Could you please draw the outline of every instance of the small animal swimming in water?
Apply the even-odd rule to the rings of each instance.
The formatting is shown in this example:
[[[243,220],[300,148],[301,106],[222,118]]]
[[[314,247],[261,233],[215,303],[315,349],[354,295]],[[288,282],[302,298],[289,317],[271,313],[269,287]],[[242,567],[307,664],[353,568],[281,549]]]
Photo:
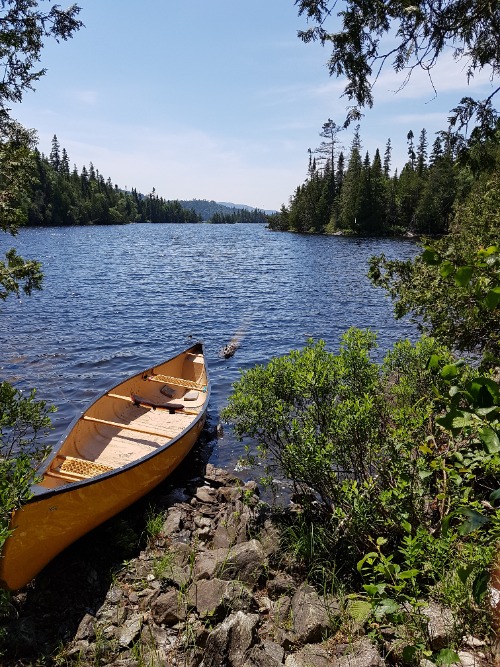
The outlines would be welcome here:
[[[233,356],[240,345],[239,341],[237,339],[233,339],[226,345],[220,350],[220,355],[227,359]]]

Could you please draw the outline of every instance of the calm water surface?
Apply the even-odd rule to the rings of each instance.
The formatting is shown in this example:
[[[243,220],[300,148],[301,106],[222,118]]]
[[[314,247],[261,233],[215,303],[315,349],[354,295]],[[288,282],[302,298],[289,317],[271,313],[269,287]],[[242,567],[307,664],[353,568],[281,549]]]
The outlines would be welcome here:
[[[384,252],[390,258],[411,258],[418,252],[412,241],[388,239],[353,239],[272,233],[260,225],[145,225],[35,229],[22,230],[17,239],[1,238],[0,252],[14,245],[22,256],[42,260],[45,273],[45,290],[19,302],[12,299],[0,305],[0,378],[14,382],[20,389],[38,388],[38,396],[57,406],[52,441],[56,442],[73,418],[111,384],[167,358],[198,339],[205,341],[213,389],[209,417],[214,424],[240,371],[302,346],[308,336],[324,339],[330,349],[337,350],[340,335],[350,326],[367,327],[377,331],[381,355],[400,337],[415,337],[415,329],[406,322],[394,321],[391,304],[383,292],[372,287],[366,277],[368,257]],[[228,431],[213,449],[212,463],[232,469],[243,450]],[[236,334],[241,335],[241,346],[231,360],[221,359],[218,351]]]

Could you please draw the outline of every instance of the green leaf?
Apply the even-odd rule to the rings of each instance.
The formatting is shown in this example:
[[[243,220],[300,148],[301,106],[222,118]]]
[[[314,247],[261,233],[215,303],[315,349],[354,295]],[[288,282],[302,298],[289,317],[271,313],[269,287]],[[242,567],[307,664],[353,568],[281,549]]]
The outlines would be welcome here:
[[[490,577],[489,572],[483,569],[477,576],[473,583],[472,591],[474,600],[478,605],[481,604],[484,597],[488,590],[488,586]]]
[[[458,269],[455,275],[455,282],[457,286],[462,287],[466,287],[469,283],[472,277],[473,271],[473,267],[469,266],[463,266]]]
[[[387,543],[387,539],[383,537],[378,537],[376,541],[377,546],[382,546],[386,544]]]
[[[364,584],[363,587],[368,594],[372,596],[377,595],[383,595],[381,594],[385,591],[386,585],[387,584]]]
[[[500,488],[495,491],[491,493],[489,497],[489,501],[492,503],[499,499],[500,497]]]
[[[491,407],[483,408],[479,408],[475,410],[475,413],[479,416],[484,417],[489,415],[494,412],[498,412],[500,413],[499,407],[497,406],[489,406]]]
[[[381,601],[376,607],[374,611],[375,617],[379,620],[388,614],[393,614],[399,612],[399,605],[392,599],[388,598]]]
[[[500,440],[497,433],[491,428],[487,427],[481,430],[479,434],[480,439],[486,447],[488,453],[492,454],[496,453],[500,451]]]
[[[402,521],[401,524],[402,528],[408,533],[411,534],[412,531],[412,527],[410,523],[406,521]]]
[[[499,252],[499,246],[497,245],[492,245],[487,248],[480,251],[480,253],[485,255],[486,256],[490,256]]]
[[[457,573],[461,582],[465,585],[468,579],[474,568],[474,565],[470,565],[464,568],[460,566],[457,570]]]
[[[408,645],[404,647],[402,654],[404,664],[413,664],[416,656],[419,650],[418,646],[412,645]]]
[[[431,355],[427,363],[427,368],[433,370],[435,370],[439,368],[440,362],[440,356],[436,354],[432,354],[434,355]]]
[[[449,365],[445,365],[441,371],[441,375],[443,379],[448,380],[450,380],[454,378],[458,375],[458,368],[456,364],[447,364]]]
[[[398,578],[403,579],[408,579],[416,577],[420,572],[419,570],[415,569],[411,569],[399,573]]]
[[[449,665],[459,663],[460,659],[457,653],[451,649],[445,648],[439,651],[436,657],[436,663],[440,665]]]
[[[453,274],[455,271],[455,266],[449,261],[447,260],[441,264],[439,271],[440,275],[444,278],[446,278]]]
[[[470,508],[462,508],[464,509],[457,510],[457,514],[465,516],[466,520],[459,529],[459,533],[462,535],[466,535],[478,529],[487,523],[488,523],[489,519],[477,511]]]
[[[372,564],[374,559],[378,558],[378,553],[376,552],[368,552],[357,564],[357,569],[360,573],[366,561],[368,564]]]
[[[467,386],[468,391],[473,397],[478,407],[482,408],[491,407],[491,406],[500,404],[500,389],[498,384],[492,379],[483,376],[473,379]]]
[[[370,615],[372,611],[372,605],[369,601],[356,600],[348,603],[348,612],[351,617],[357,622],[362,624],[367,620]]]
[[[488,292],[485,298],[485,304],[489,310],[493,310],[497,307],[500,302],[500,286],[492,289]]]
[[[426,247],[424,251],[421,256],[423,262],[429,265],[437,265],[441,263],[441,259],[439,253],[431,247]]]

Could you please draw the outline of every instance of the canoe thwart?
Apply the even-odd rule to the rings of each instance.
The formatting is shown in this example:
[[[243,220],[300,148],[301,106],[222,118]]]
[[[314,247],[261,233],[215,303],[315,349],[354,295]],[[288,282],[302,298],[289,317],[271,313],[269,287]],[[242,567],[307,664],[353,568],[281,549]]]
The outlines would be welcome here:
[[[181,378],[159,374],[154,375],[149,375],[145,378],[150,381],[163,383],[186,388],[198,390],[204,392],[208,391],[206,385],[199,384],[199,383]]]
[[[155,409],[155,407],[167,409],[170,409],[172,406],[168,404],[156,404],[155,403],[153,407],[153,402],[146,399],[140,399],[140,407]],[[113,393],[108,393],[107,396],[116,399],[122,400],[131,403],[136,404],[135,400],[129,396],[121,395]],[[200,410],[193,408],[190,410],[186,410],[184,405],[180,404],[173,409],[175,410],[183,410],[183,414],[192,415],[198,415]]]
[[[113,427],[119,429],[126,430],[143,434],[162,437],[163,438],[170,438],[175,437],[164,432],[148,429],[140,427],[134,427],[133,425],[101,419],[84,415],[81,418],[85,421],[93,422]]]

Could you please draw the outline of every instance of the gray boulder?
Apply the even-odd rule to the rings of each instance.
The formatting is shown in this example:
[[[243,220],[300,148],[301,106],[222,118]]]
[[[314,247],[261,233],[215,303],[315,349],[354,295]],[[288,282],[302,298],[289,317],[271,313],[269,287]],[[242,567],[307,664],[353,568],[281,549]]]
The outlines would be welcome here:
[[[188,603],[190,607],[195,608],[201,618],[211,617],[215,619],[224,618],[231,611],[248,611],[257,607],[250,592],[246,586],[240,582],[234,581],[228,581],[215,578],[208,580],[200,580],[191,586],[188,593]]]
[[[454,629],[454,619],[451,611],[439,604],[432,602],[429,605],[423,608],[421,613],[427,618],[427,628],[432,650],[438,650],[449,645]]]
[[[203,661],[200,667],[242,667],[257,636],[257,628],[260,617],[256,614],[245,614],[241,611],[233,614],[211,632],[207,639]]]
[[[318,642],[325,638],[331,631],[333,616],[340,614],[340,609],[338,603],[333,599],[327,599],[319,596],[313,587],[303,583],[292,598],[293,630],[297,642],[301,643]]]
[[[151,614],[154,621],[159,625],[174,625],[180,621],[186,620],[186,608],[177,590],[170,590],[165,593],[160,595],[154,602],[151,607]]]
[[[368,637],[365,637],[349,645],[344,655],[337,659],[336,663],[336,667],[382,667],[386,664],[377,649],[371,642]]]

